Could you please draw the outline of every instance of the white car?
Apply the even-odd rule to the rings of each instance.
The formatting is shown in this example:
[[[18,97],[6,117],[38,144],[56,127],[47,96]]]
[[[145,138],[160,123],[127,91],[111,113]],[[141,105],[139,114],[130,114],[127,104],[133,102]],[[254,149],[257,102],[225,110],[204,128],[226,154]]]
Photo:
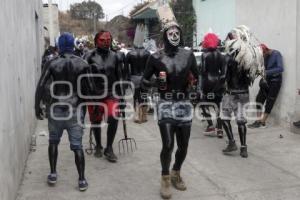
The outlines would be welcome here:
[[[200,51],[196,51],[198,52],[193,52],[196,59],[197,65],[198,67],[200,65],[202,52]]]

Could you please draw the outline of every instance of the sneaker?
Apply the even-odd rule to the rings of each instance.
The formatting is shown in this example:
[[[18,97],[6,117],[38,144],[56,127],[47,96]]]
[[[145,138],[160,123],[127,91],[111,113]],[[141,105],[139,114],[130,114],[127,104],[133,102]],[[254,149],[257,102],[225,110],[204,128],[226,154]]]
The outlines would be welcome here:
[[[117,157],[114,153],[112,148],[106,148],[104,152],[104,154],[106,157],[106,159],[110,162],[114,163],[117,162]]]
[[[222,129],[218,129],[217,132],[217,137],[221,139],[222,137],[223,139],[223,130]]]
[[[50,173],[47,178],[47,181],[49,185],[52,185],[56,184],[57,180],[57,174],[55,173]]]
[[[208,125],[205,131],[204,132],[205,137],[206,136],[214,137],[218,136],[216,134],[216,129],[212,126]]]
[[[95,151],[94,156],[98,158],[102,157],[103,156],[103,152],[101,151],[103,151],[103,147],[101,145],[100,147],[96,146],[95,149]]]
[[[252,129],[255,128],[259,128],[261,124],[261,122],[259,121],[255,121],[255,122],[249,125],[248,124],[248,128]]]
[[[263,129],[268,127],[267,126],[265,122],[260,122],[260,127],[258,127]]]
[[[248,156],[247,150],[247,146],[242,146],[240,149],[240,156],[244,158],[247,158]]]
[[[86,191],[88,188],[88,184],[86,180],[84,178],[83,180],[79,180],[78,182],[78,186],[80,191]]]
[[[257,128],[267,128],[267,127],[265,122],[257,121],[256,121],[252,124],[248,125],[248,128],[252,129]]]
[[[237,150],[237,145],[236,147],[235,141],[229,141],[229,142],[226,148],[221,151],[224,153],[224,154],[232,152]]]

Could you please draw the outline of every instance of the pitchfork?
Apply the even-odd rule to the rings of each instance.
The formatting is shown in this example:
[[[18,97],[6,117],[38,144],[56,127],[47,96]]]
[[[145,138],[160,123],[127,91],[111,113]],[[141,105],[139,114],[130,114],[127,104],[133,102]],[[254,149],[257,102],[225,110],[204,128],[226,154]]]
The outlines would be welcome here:
[[[134,143],[135,149],[137,149],[137,145],[135,139],[133,138],[128,138],[127,133],[127,129],[125,115],[125,108],[120,109],[121,111],[123,125],[124,137],[123,139],[119,140],[118,144],[119,150],[120,155],[121,153],[121,143],[122,145],[124,154],[126,152],[125,149],[125,142],[126,144],[127,152],[129,152],[129,148],[128,146],[130,143],[130,148],[133,153],[133,144],[131,143]],[[124,100],[123,101],[124,103]]]

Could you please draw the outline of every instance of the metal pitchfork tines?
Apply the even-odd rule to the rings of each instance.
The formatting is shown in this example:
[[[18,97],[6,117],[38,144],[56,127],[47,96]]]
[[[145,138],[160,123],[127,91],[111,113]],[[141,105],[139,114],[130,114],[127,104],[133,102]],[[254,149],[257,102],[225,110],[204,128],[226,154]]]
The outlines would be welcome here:
[[[118,144],[119,150],[120,155],[121,153],[121,144],[122,146],[124,154],[126,152],[125,149],[125,143],[126,145],[127,151],[129,154],[129,149],[131,149],[132,153],[134,151],[133,146],[134,143],[135,149],[137,149],[137,145],[135,139],[133,138],[129,138],[127,135],[127,129],[125,117],[125,113],[124,109],[121,109],[122,118],[123,124],[124,138],[120,140],[119,140]],[[128,145],[130,145],[130,148],[129,147]]]
[[[95,144],[93,142],[93,138],[92,140],[93,134],[93,128],[90,128],[89,143],[89,148],[86,148],[85,150],[88,155],[91,155],[95,149]]]

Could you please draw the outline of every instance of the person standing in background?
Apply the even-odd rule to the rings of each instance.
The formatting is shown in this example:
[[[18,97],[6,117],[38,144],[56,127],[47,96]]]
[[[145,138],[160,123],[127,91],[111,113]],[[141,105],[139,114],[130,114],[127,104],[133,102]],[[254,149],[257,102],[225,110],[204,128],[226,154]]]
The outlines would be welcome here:
[[[265,68],[266,72],[266,79],[261,79],[260,84],[260,89],[258,94],[256,98],[257,107],[258,111],[257,114],[258,120],[248,126],[250,128],[266,128],[266,121],[269,115],[270,114],[275,103],[281,87],[282,83],[282,74],[284,71],[282,55],[279,51],[273,49],[269,49],[265,44],[260,44],[263,51]],[[265,109],[263,114],[261,111],[262,107],[265,103]]]

